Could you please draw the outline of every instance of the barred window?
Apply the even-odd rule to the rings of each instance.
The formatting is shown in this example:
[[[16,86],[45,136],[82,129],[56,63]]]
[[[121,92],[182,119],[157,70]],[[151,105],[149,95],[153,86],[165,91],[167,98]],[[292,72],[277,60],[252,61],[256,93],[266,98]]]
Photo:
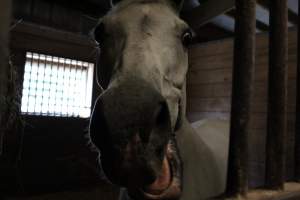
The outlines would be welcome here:
[[[23,114],[34,115],[57,116],[79,117],[86,118],[90,116],[91,110],[92,87],[93,83],[93,76],[94,64],[86,62],[34,53],[28,52],[27,51],[24,75],[21,110]]]

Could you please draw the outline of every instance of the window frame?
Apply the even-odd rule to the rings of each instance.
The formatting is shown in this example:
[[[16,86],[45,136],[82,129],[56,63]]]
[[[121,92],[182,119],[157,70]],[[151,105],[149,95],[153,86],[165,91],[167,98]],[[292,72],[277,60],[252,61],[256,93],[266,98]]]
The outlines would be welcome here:
[[[25,73],[24,71],[23,91],[21,105],[21,114],[26,115],[68,117],[90,118],[91,113],[92,94],[93,86],[93,75],[95,66],[94,63],[84,62],[76,60],[31,52],[26,52]],[[79,86],[83,86],[79,92],[75,92],[74,89],[81,87]],[[34,103],[29,101],[30,98],[34,98]],[[55,87],[55,92],[50,88]],[[60,76],[57,72],[63,73]],[[52,76],[56,73],[56,77]],[[80,77],[80,81],[76,79]],[[47,82],[46,78],[50,79]],[[25,90],[27,93],[23,94]],[[69,101],[71,97],[73,100]],[[25,79],[27,80],[25,85]],[[58,85],[62,85],[59,88]],[[57,68],[55,72],[55,67]],[[68,75],[66,80],[66,75]],[[71,85],[70,83],[75,83]]]
[[[96,65],[98,50],[97,46],[95,42],[91,37],[73,33],[54,29],[49,27],[37,25],[31,23],[25,22],[20,22],[11,32],[11,41],[10,45],[12,54],[13,56],[15,54],[18,59],[14,61],[18,64],[21,86],[20,90],[22,91],[23,84],[23,80],[26,58],[26,52],[32,52],[40,54],[49,55],[56,57],[61,57],[70,59],[74,60],[78,60],[94,64],[94,68],[92,89],[91,106],[91,115],[94,105],[95,101],[101,92],[101,90],[98,86],[96,80]],[[71,117],[46,116],[34,115],[28,115],[22,113],[22,115],[28,119],[33,118],[61,118],[59,119],[68,118],[76,118],[85,120],[85,118]]]

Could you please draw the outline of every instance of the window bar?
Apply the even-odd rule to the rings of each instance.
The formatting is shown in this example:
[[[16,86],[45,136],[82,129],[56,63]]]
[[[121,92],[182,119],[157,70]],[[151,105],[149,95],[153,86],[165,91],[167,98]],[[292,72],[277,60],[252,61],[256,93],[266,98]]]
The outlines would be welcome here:
[[[65,67],[65,63],[66,59],[64,59],[62,60],[61,73],[62,73],[60,81],[60,91],[59,89],[60,97],[60,103],[61,101],[60,110],[60,116],[63,116],[63,92],[62,87],[64,86],[62,86],[64,82],[64,75],[65,77],[64,73]]]
[[[78,67],[76,66],[80,63],[77,63],[80,61],[75,61],[75,71],[74,76],[75,80],[73,86],[74,89],[73,92],[74,97],[73,102],[73,114],[74,112],[73,116],[79,116],[77,115],[78,113],[76,111],[76,99],[75,97],[77,93],[77,89],[79,88],[75,87],[78,85],[76,85],[77,83],[77,73],[78,69],[77,69]]]
[[[34,87],[33,87],[35,83],[36,86],[36,80],[32,80],[31,82],[30,89],[31,93],[30,91],[30,95],[32,98],[32,102],[30,106],[30,108],[31,106],[30,111],[33,115],[35,111],[36,99],[36,92]],[[34,52],[32,55],[32,62],[31,77],[34,77],[34,74],[37,75],[34,71],[33,69],[37,68],[36,66],[35,59],[36,55]]]
[[[41,96],[42,100],[40,114],[41,115],[43,115],[44,101],[45,85],[45,79],[46,73],[45,75],[46,71],[46,59],[45,55],[40,56],[42,57],[41,60],[43,60],[43,68],[44,66],[43,74],[41,75],[42,77],[41,82],[42,80],[41,85],[42,83],[42,89],[41,93],[42,97]]]
[[[85,114],[87,105],[88,101],[87,99],[88,91],[88,84],[85,85],[85,91],[84,89],[85,93],[84,100],[84,104],[83,107],[84,105],[83,109]],[[89,80],[88,78],[88,74],[89,66],[87,62],[85,64],[86,71],[85,72],[85,81],[87,84]]]
[[[256,19],[255,14],[256,0],[235,0],[236,10],[235,36],[234,45],[234,53],[233,76],[232,92],[231,113],[230,134],[229,157],[228,164],[227,183],[226,194],[229,196],[234,196],[239,195],[246,196],[248,189],[248,140],[250,121],[250,104],[252,96],[252,93],[255,63],[255,34],[256,28],[255,23]]]
[[[68,94],[63,93],[62,96],[62,100],[63,104],[62,109],[63,116],[67,116],[67,105],[65,104],[66,100],[66,95]],[[66,72],[67,72],[66,67],[67,63],[67,59],[66,58],[63,66],[64,67],[63,72],[64,70],[63,77],[63,90],[65,90],[66,86],[66,79],[67,81]]]
[[[55,110],[54,115],[56,116],[60,116],[60,113],[57,108],[59,106],[58,101],[58,90],[57,92],[58,86],[59,76],[60,62],[61,58],[57,58],[57,68],[56,73],[57,71],[56,76],[55,91],[55,101],[54,99],[55,103]]]
[[[72,81],[73,77],[73,72],[72,68],[75,66],[73,66],[74,64],[74,60],[71,60],[70,74],[69,79],[69,98],[68,105],[70,109],[71,107],[71,113],[68,109],[68,115],[71,116],[74,114],[73,105],[74,98],[73,95],[73,90],[72,85],[73,79]]]
[[[71,60],[69,60],[69,67],[67,71],[68,71],[68,81],[66,86],[67,86],[68,95],[67,98],[67,102],[66,100],[67,104],[67,116],[69,116],[70,104],[69,105],[70,99],[70,84],[71,70]]]
[[[88,88],[88,84],[86,84],[85,87],[84,92],[85,90],[84,94],[84,98],[83,111],[84,109],[83,113],[87,112],[86,111],[87,100],[88,90],[87,92]],[[88,83],[88,64],[86,61],[85,66],[85,70],[86,68],[85,75],[85,82]]]
[[[51,85],[50,87],[51,79],[51,56],[46,56],[46,68],[48,72],[47,78],[48,80],[48,86],[46,94],[48,94],[46,98],[47,98],[47,110],[45,114],[46,115],[48,116],[49,114],[49,110],[50,104],[49,99],[50,101],[50,91]]]
[[[272,189],[283,189],[284,185],[285,169],[285,155],[286,123],[287,83],[287,23],[288,19],[287,10],[287,0],[274,0],[270,2],[270,25],[269,48],[269,78],[268,101],[267,126],[267,135],[266,142],[267,140],[266,155],[266,187]]]
[[[30,89],[31,81],[31,77],[30,79],[31,75],[32,63],[33,62],[32,57],[32,53],[28,52],[27,54],[27,58],[31,59],[30,60],[29,63],[30,61],[30,70],[28,70],[27,75],[29,75],[28,80],[28,85],[26,89],[27,89],[27,101],[26,112],[28,112],[29,106],[29,101],[30,103],[29,99]],[[26,61],[26,63],[28,67],[28,63]]]
[[[26,84],[23,89],[25,91],[23,97],[24,101],[22,112],[37,115],[60,116],[88,117],[88,111],[90,108],[91,93],[92,85],[92,80],[90,80],[93,72],[93,64],[81,61],[62,58],[29,52],[27,54],[26,67],[26,79],[25,77]],[[30,98],[30,101],[25,100]]]
[[[58,64],[58,59],[57,57],[53,57],[53,63],[52,78],[51,84],[52,84],[53,93],[52,97],[53,105],[52,110],[53,108],[53,116],[56,116],[56,91],[56,87],[57,83],[56,85],[57,71],[58,66],[59,62]]]
[[[296,104],[296,110],[295,137],[295,161],[295,180],[299,182],[300,182],[300,28],[299,30],[300,24],[300,15],[298,15],[298,42],[297,65],[297,88],[296,92],[297,97]],[[300,1],[298,4],[298,13],[300,13]]]
[[[71,105],[72,109],[71,116],[74,116],[75,115],[74,111],[74,107],[75,103],[74,104],[75,98],[74,99],[75,93],[75,89],[74,82],[76,81],[74,81],[76,73],[76,61],[74,60],[72,60],[72,73],[70,85],[72,93]]]
[[[83,89],[83,83],[86,83],[86,81],[84,81],[84,79],[86,71],[86,62],[83,62],[82,65],[82,69],[83,69],[81,73],[81,84],[82,82],[81,88],[82,86],[81,93],[81,98],[82,96],[81,102],[80,100],[82,107],[81,105],[80,111],[83,116],[85,106],[85,102],[86,90]]]
[[[88,69],[87,73],[88,72],[87,89],[87,96],[86,94],[87,101],[85,105],[87,107],[84,109],[89,109],[89,116],[91,111],[92,110],[90,110],[92,102],[92,98],[93,82],[93,76],[94,68],[94,64],[90,63],[87,65],[89,65]]]
[[[36,54],[37,56],[37,66],[36,73],[35,88],[35,99],[34,110],[34,114],[37,114],[38,110],[37,111],[37,106],[39,102],[37,101],[38,97],[37,89],[38,85],[38,79],[39,81],[38,77],[39,73],[40,61],[40,54]]]
[[[84,106],[81,100],[83,96],[82,95],[82,91],[80,87],[80,85],[84,84],[82,82],[82,74],[85,69],[84,70],[83,63],[85,62],[80,62],[80,72],[78,73],[79,81],[78,79],[78,84],[80,84],[78,88],[79,90],[78,95],[80,98],[77,102],[78,106],[79,104],[78,109],[78,115],[82,114],[81,113],[82,106]]]
[[[40,90],[41,86],[41,78],[40,78],[42,75],[43,66],[43,62],[41,58],[41,56],[43,55],[39,54],[39,58],[38,61],[39,59],[38,69],[37,82],[36,91],[37,97],[39,100],[39,109],[36,110],[36,114],[39,115],[41,115],[42,107],[42,95]]]
[[[47,115],[52,115],[50,108],[52,109],[51,107],[53,106],[50,104],[51,96],[51,88],[52,78],[53,74],[52,76],[53,68],[53,56],[50,56],[50,69],[51,67],[50,71],[49,84],[50,89],[49,87],[48,105]]]

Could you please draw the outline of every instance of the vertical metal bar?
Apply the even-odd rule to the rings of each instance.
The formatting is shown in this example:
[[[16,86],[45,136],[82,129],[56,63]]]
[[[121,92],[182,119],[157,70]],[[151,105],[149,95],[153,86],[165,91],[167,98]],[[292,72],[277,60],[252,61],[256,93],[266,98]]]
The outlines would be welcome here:
[[[254,75],[255,59],[255,20],[256,22],[255,12],[256,0],[236,0],[236,16],[235,33],[234,56],[233,77],[231,119],[230,141],[227,183],[227,187],[226,191],[227,195],[238,195],[236,194],[246,195],[248,188],[248,170],[247,166],[248,160],[248,139],[250,112],[250,105],[252,93],[252,88]]]
[[[297,65],[297,87],[296,114],[296,121],[295,126],[296,124],[295,133],[295,180],[299,182],[300,182],[300,27],[299,29],[300,23],[300,15],[298,15],[298,42]],[[298,3],[298,13],[300,13],[300,3]]]
[[[266,187],[272,189],[283,189],[285,169],[285,144],[286,126],[287,80],[287,22],[288,18],[287,11],[287,0],[273,0],[269,1],[270,7],[270,28],[269,51],[269,79],[268,102],[267,140],[266,157]]]

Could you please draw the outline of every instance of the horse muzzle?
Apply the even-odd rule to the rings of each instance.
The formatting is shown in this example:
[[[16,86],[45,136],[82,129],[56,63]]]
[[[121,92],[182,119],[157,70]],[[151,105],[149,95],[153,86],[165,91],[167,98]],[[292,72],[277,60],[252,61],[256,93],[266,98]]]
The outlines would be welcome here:
[[[162,185],[167,188],[171,182],[173,173],[172,170],[172,162],[170,158],[168,147],[170,142],[173,137],[169,110],[166,101],[158,91],[153,88],[145,81],[134,78],[124,80],[118,84],[108,88],[97,100],[90,123],[90,136],[93,143],[99,150],[102,168],[108,179],[113,183],[133,190],[140,188],[144,188],[152,193],[158,186]],[[166,174],[162,175],[163,170]],[[152,185],[155,187],[148,187]]]

